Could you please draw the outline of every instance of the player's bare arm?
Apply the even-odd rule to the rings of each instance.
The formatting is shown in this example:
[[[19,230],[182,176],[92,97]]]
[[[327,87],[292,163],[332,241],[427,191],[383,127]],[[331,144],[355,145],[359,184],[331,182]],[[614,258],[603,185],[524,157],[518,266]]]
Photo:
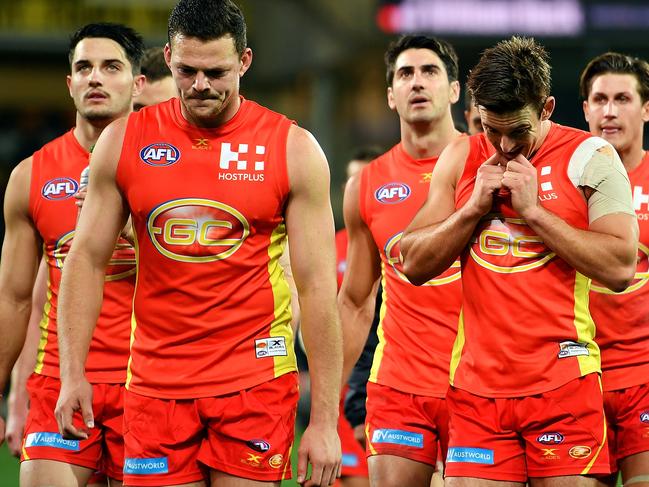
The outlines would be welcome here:
[[[376,293],[380,276],[380,257],[375,243],[369,229],[360,216],[360,200],[359,192],[361,175],[357,174],[349,180],[346,186],[343,205],[345,224],[348,234],[347,269],[338,297],[338,305],[342,324],[343,340],[343,381],[346,382],[365,345],[373,321]]]
[[[335,302],[336,288],[334,234],[333,217],[329,199],[329,173],[326,158],[314,138],[304,129],[292,126],[289,132],[287,144],[287,160],[290,191],[286,212],[288,237],[291,244],[290,258],[300,302],[301,316],[301,328],[308,359],[311,379],[311,413],[309,425],[302,438],[299,450],[298,469],[298,482],[308,485],[332,485],[339,471],[341,462],[340,442],[336,433],[342,359],[341,331]],[[310,480],[306,480],[307,462],[311,463],[313,468]]]
[[[455,209],[455,189],[463,170],[465,161],[469,153],[469,141],[465,136],[454,141],[443,151],[433,172],[427,201],[405,231],[401,241],[401,252],[403,257],[404,273],[413,284],[420,285],[443,272],[455,261],[468,242],[476,226],[482,217],[488,213],[492,207],[494,191],[500,189],[504,167],[498,164],[498,156],[494,155],[482,164],[477,172],[474,190],[468,202],[459,209]]]
[[[66,261],[62,277],[58,315],[59,323],[58,331],[61,362],[61,392],[55,413],[61,433],[69,437],[85,438],[87,433],[72,426],[72,413],[80,408],[87,427],[93,427],[91,386],[85,378],[84,367],[93,331],[100,311],[103,293],[105,268],[112,254],[118,235],[124,227],[128,215],[115,180],[115,174],[123,140],[126,120],[121,118],[105,129],[95,146],[88,193],[75,232],[75,237]]]
[[[29,200],[32,159],[30,157],[22,162],[13,170],[6,189],[4,205],[5,230],[0,271],[0,334],[3,338],[0,342],[0,390],[4,390],[13,366],[20,353],[24,343],[31,307],[32,290],[41,253],[41,241],[29,215]],[[0,419],[0,442],[4,441],[4,421]]]
[[[47,300],[47,287],[48,275],[47,262],[42,258],[32,293],[32,306],[25,341],[20,355],[15,364],[11,373],[11,382],[9,394],[7,400],[7,420],[6,439],[9,450],[15,457],[20,455],[25,425],[29,408],[29,397],[26,385],[29,377],[33,373],[37,358],[40,335],[40,321],[42,317],[44,306]]]
[[[581,230],[573,227],[557,216],[543,208],[540,204],[537,196],[538,186],[536,170],[528,160],[521,155],[508,162],[502,184],[511,190],[513,206],[542,239],[546,245],[578,271],[586,276],[596,280],[614,291],[622,291],[627,287],[633,278],[636,266],[638,227],[630,200],[630,188],[628,193],[630,213],[616,212],[593,218],[593,208],[589,203],[589,216],[590,224],[588,230]],[[587,201],[597,197],[597,190],[585,185],[581,188]],[[594,153],[593,158],[602,157],[604,151],[609,149],[605,147]]]

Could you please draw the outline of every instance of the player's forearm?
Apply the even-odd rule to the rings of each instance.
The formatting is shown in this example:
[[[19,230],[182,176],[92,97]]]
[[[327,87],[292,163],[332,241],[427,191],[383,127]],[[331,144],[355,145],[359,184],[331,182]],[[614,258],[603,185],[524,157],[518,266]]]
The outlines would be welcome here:
[[[629,239],[608,234],[574,228],[556,215],[539,206],[532,212],[525,217],[528,224],[543,241],[546,246],[582,274],[601,283],[614,291],[622,291],[628,286],[634,275],[636,266],[637,244],[637,238]]]
[[[313,298],[303,295],[301,300],[302,306],[302,319],[301,328],[309,365],[309,369],[311,384],[311,421],[333,425],[337,423],[342,369],[342,343],[340,323],[334,301],[327,303],[315,296]]]
[[[355,303],[352,298],[343,291],[339,294],[338,301],[338,306],[342,327],[343,358],[342,379],[343,384],[347,381],[355,364],[358,360],[362,352],[370,331],[374,315],[375,298],[373,293],[360,303]]]
[[[21,352],[25,341],[27,324],[31,307],[31,300],[27,299],[18,301],[10,298],[0,292],[0,336],[3,338],[0,341],[0,391],[4,390],[15,363]]]
[[[413,284],[421,285],[440,274],[450,267],[467,245],[482,215],[468,207],[462,207],[441,223],[433,224],[417,228],[415,220],[405,231],[400,242],[404,273]]]
[[[84,366],[95,325],[100,312],[103,294],[104,274],[104,269],[93,266],[88,259],[81,254],[71,251],[66,260],[61,283],[58,317],[58,335],[60,354],[61,381],[73,380],[84,375]]]
[[[38,314],[33,305],[22,350],[14,365],[11,375],[11,386],[10,397],[19,397],[21,393],[25,390],[27,380],[32,373],[36,363],[40,333],[39,323],[40,321],[40,314]]]

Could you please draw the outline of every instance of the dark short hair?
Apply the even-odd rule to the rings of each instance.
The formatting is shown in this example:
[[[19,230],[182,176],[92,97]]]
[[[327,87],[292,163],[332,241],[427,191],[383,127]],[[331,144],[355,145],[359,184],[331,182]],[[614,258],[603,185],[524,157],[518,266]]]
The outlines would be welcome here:
[[[540,115],[551,88],[551,69],[549,63],[549,57],[545,49],[532,38],[514,36],[509,39],[500,42],[493,47],[484,51],[478,63],[470,72],[467,85],[476,104],[484,107],[488,110],[499,114],[512,112],[520,110],[529,105]]]
[[[638,83],[638,91],[643,103],[649,100],[649,63],[642,59],[615,52],[607,52],[596,57],[589,62],[580,75],[579,87],[580,95],[584,100],[588,98],[595,78],[600,75],[609,73],[620,74],[628,74],[634,76]]]
[[[141,74],[145,75],[148,82],[154,82],[171,76],[172,73],[166,63],[164,56],[164,49],[161,47],[152,47],[145,50],[141,66]]]
[[[90,38],[107,38],[112,40],[119,44],[123,49],[127,58],[131,64],[133,74],[138,74],[140,71],[142,58],[144,51],[144,43],[142,37],[133,29],[122,24],[114,23],[102,22],[100,23],[91,23],[84,26],[79,29],[70,37],[69,48],[69,61],[71,65],[76,47],[83,39]]]
[[[405,35],[390,43],[384,57],[387,70],[386,75],[387,85],[391,86],[394,78],[396,61],[399,55],[406,50],[411,49],[428,49],[437,54],[445,66],[449,82],[458,80],[458,57],[452,45],[444,40],[433,37],[418,35]]]
[[[465,89],[464,98],[465,111],[470,111],[475,105],[475,103],[472,95],[469,89],[467,88]]]
[[[364,146],[356,148],[352,151],[352,155],[350,159],[350,162],[355,160],[360,161],[371,161],[382,155],[384,151],[380,147],[376,146]]]
[[[168,23],[168,37],[170,45],[173,37],[179,34],[185,36],[197,38],[203,41],[215,40],[228,35],[232,36],[237,54],[242,55],[247,46],[246,31],[246,25],[244,17],[238,6],[230,0],[180,0],[171,12]]]

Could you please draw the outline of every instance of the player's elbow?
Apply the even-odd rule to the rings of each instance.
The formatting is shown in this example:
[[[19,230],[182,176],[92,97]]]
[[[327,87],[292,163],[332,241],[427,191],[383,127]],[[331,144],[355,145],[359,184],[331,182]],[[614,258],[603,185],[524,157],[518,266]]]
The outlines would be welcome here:
[[[634,261],[631,265],[620,265],[616,272],[611,272],[608,277],[607,281],[605,284],[611,291],[618,292],[622,292],[629,287],[635,278],[636,264]]]
[[[402,266],[404,274],[412,285],[420,286],[424,284],[436,275],[434,269],[430,270],[430,261],[424,263],[422,260],[411,254],[409,257],[402,256]]]

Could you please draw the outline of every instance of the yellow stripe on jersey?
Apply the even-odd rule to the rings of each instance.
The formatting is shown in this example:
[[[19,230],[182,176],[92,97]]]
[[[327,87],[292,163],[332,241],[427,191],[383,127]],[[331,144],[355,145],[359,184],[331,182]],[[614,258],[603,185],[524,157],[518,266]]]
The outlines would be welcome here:
[[[139,247],[137,233],[133,228],[133,234],[134,240],[133,244],[135,252],[136,279],[132,301],[131,327],[130,342],[130,346],[129,350],[133,350],[133,344],[135,340],[135,333],[137,326],[137,322],[134,309],[135,297],[137,292],[140,273],[139,265],[140,263],[138,256],[139,256]],[[127,364],[126,378],[125,389],[129,387],[132,377],[131,367],[132,355],[130,352]]]
[[[454,386],[454,376],[460,361],[465,341],[464,329],[463,312],[461,308],[458,320],[458,329],[455,341],[453,346],[450,364],[449,383]]]
[[[386,314],[388,302],[385,270],[385,266],[381,262],[381,272],[382,276],[381,280],[382,290],[382,299],[379,317],[379,324],[377,330],[377,335],[379,341],[375,350],[371,372],[368,380],[376,383],[386,342],[383,327],[384,318]]]
[[[595,324],[591,317],[589,310],[589,301],[590,279],[577,271],[575,276],[574,299],[574,324],[577,335],[577,342],[588,344],[589,355],[581,355],[577,356],[580,369],[582,376],[594,372],[601,372],[601,365],[600,352],[598,347],[594,340],[595,332]]]
[[[294,340],[291,325],[292,314],[291,309],[291,295],[288,283],[284,275],[284,270],[278,261],[285,250],[286,234],[285,225],[282,221],[272,232],[268,249],[269,260],[268,265],[269,278],[274,300],[274,319],[270,326],[270,337],[285,337],[287,356],[273,356],[275,377],[297,369],[294,347]]]
[[[35,373],[42,373],[47,345],[50,326],[50,321],[49,314],[51,310],[51,304],[52,296],[49,263],[46,262],[47,270],[47,297],[39,324],[40,332],[40,337],[36,362],[34,370]]]

